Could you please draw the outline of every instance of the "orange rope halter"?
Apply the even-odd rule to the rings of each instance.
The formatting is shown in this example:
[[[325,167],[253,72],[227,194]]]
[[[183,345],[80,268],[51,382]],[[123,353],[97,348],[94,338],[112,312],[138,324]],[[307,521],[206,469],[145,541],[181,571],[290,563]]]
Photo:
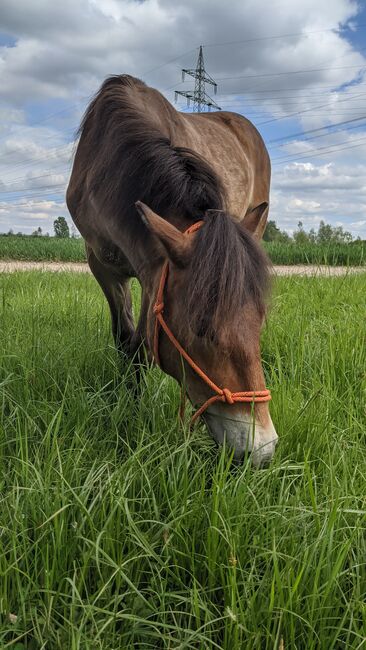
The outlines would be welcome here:
[[[270,390],[233,392],[226,388],[220,388],[205,374],[182,347],[170,329],[163,317],[164,303],[164,291],[167,280],[169,269],[169,264],[168,260],[164,262],[155,303],[153,309],[156,318],[155,322],[154,337],[154,350],[153,352],[156,363],[160,366],[159,352],[159,332],[161,327],[175,348],[191,367],[201,378],[216,394],[210,398],[196,411],[191,420],[191,424],[196,421],[205,410],[212,404],[219,401],[228,403],[229,404],[251,402],[266,402],[271,400]],[[203,225],[204,221],[198,221],[188,228],[184,234],[190,234],[196,231]]]

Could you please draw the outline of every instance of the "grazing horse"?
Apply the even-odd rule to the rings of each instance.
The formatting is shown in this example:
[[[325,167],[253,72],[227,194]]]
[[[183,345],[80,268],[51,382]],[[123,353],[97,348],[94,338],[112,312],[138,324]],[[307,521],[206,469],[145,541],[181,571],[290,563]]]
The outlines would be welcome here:
[[[248,451],[255,466],[261,465],[273,456],[277,437],[268,409],[269,393],[266,389],[260,355],[260,331],[265,315],[265,300],[269,274],[267,258],[258,243],[267,222],[270,178],[270,162],[264,143],[254,126],[242,116],[228,112],[197,114],[181,114],[156,90],[128,74],[107,78],[87,109],[79,130],[80,137],[67,193],[68,209],[86,244],[88,262],[109,303],[114,337],[117,347],[133,357],[142,345],[164,371],[180,383],[217,442],[225,441],[234,449],[234,458],[241,459]],[[138,278],[142,288],[141,311],[136,329],[133,323],[129,282],[132,277]]]

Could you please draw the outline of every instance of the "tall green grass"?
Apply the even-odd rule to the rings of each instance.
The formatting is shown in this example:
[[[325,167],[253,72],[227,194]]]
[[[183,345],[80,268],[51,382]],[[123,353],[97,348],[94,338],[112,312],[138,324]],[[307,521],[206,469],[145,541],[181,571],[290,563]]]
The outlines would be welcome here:
[[[289,265],[298,264],[345,265],[361,266],[366,264],[366,242],[354,242],[350,244],[335,244],[323,245],[315,244],[297,245],[293,243],[269,242],[264,242],[264,246],[273,263]],[[86,261],[84,243],[82,239],[59,239],[52,237],[0,236],[0,259],[9,260],[42,261],[79,262]]]
[[[366,242],[356,241],[349,244],[345,243],[314,244],[310,243],[301,245],[296,244],[293,242],[288,243],[282,242],[264,242],[264,247],[273,263],[274,264],[294,265],[295,264],[308,264],[338,266],[362,266],[366,264]]]
[[[36,261],[86,262],[84,241],[80,238],[60,238],[40,236],[41,237],[19,236],[0,236],[0,259],[9,260]]]
[[[131,369],[120,364],[110,340],[107,306],[94,280],[88,275],[22,273],[0,276],[1,371],[0,376],[0,647],[21,650],[102,650],[164,648],[168,649],[329,650],[365,648],[365,423],[364,400],[366,356],[361,315],[365,307],[365,276],[277,279],[271,312],[263,337],[263,356],[268,385],[274,393],[270,411],[281,439],[273,462],[267,470],[253,470],[249,465],[233,466],[227,451],[217,449],[201,426],[191,433],[177,422],[179,391],[173,381],[154,368],[144,373],[139,396],[131,390]]]

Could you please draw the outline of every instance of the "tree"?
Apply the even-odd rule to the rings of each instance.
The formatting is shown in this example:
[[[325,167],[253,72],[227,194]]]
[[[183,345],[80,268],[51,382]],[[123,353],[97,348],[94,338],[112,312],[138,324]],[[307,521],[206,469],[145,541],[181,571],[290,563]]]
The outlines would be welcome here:
[[[280,230],[276,224],[277,223],[273,220],[269,220],[267,223],[266,228],[263,235],[263,240],[266,241],[273,241],[277,239],[280,233]]]
[[[333,241],[333,229],[331,225],[329,224],[325,224],[325,222],[320,220],[320,224],[318,230],[317,239],[317,243],[322,244],[324,244],[329,243]]]
[[[352,235],[348,231],[344,231],[341,226],[336,227],[326,223],[322,220],[319,225],[317,233],[313,228],[308,232],[305,231],[303,227],[303,223],[299,220],[297,230],[294,231],[293,236],[293,241],[298,245],[303,245],[309,243],[321,245],[321,244],[348,243],[353,241]]]
[[[54,226],[55,236],[59,238],[69,238],[70,234],[69,227],[66,220],[64,216],[59,216],[54,222]]]
[[[38,227],[37,230],[33,231],[31,235],[33,237],[37,237],[42,236],[42,228],[40,227]]]
[[[309,236],[305,231],[303,227],[303,223],[299,220],[297,229],[293,234],[293,239],[296,245],[303,245],[309,242]]]
[[[317,237],[317,243],[350,243],[352,240],[352,235],[348,231],[344,231],[341,226],[333,227],[321,220],[319,227]]]
[[[268,220],[266,228],[263,236],[263,240],[269,242],[274,241],[288,242],[290,239],[289,235],[285,231],[281,231],[274,220]]]
[[[317,239],[317,235],[314,229],[315,228],[311,228],[308,234],[309,241],[312,243],[316,243]]]

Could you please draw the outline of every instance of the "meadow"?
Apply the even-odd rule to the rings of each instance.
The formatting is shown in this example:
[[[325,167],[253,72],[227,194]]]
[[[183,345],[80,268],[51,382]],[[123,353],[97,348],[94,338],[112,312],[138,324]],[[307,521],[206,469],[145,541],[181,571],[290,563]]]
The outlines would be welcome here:
[[[132,369],[120,362],[111,342],[107,305],[94,279],[86,274],[26,272],[0,275],[0,487],[0,647],[16,650],[224,649],[273,650],[360,650],[365,647],[366,544],[365,533],[365,380],[366,352],[364,343],[365,275],[324,278],[276,278],[270,314],[262,337],[263,363],[272,396],[271,411],[280,439],[274,460],[267,470],[253,470],[247,462],[235,467],[227,450],[217,448],[200,425],[191,432],[177,421],[179,391],[175,383],[154,367],[145,371],[138,391],[133,391]],[[139,295],[135,284],[135,305]]]
[[[349,265],[360,266],[366,265],[366,242],[356,241],[349,244],[345,243],[314,244],[310,243],[298,245],[293,242],[262,242],[273,263],[286,265],[301,264]],[[83,240],[79,238],[70,238],[64,239],[52,237],[6,236],[2,235],[0,239],[0,259],[7,260],[40,261],[81,262],[86,260]]]
[[[0,259],[9,260],[38,261],[82,262],[86,261],[85,248],[83,238],[62,238],[39,236],[35,237],[25,236],[7,236],[0,236]]]

